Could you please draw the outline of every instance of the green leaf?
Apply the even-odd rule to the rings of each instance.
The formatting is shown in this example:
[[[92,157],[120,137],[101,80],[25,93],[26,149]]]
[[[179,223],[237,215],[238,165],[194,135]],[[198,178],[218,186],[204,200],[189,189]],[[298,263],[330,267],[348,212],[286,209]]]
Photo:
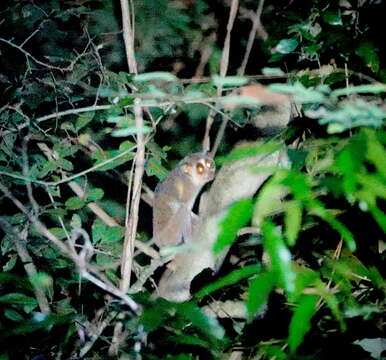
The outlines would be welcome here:
[[[60,168],[67,171],[72,171],[74,168],[73,164],[69,161],[63,158],[59,159],[56,162],[59,168]]]
[[[133,78],[134,81],[139,82],[146,82],[150,81],[159,80],[170,82],[178,81],[177,77],[171,73],[167,72],[163,72],[159,71],[160,72],[151,72],[135,75]]]
[[[81,208],[86,205],[85,201],[76,196],[72,197],[70,197],[65,203],[66,208],[70,210],[77,210]]]
[[[167,321],[168,316],[167,310],[169,306],[167,305],[161,306],[161,304],[155,304],[159,306],[146,307],[141,315],[140,324],[144,326],[145,331],[150,332],[164,326]]]
[[[383,144],[377,139],[376,134],[374,130],[366,129],[365,132],[367,139],[367,156],[370,161],[375,165],[380,174],[386,179],[386,164],[384,160],[386,157],[386,151]]]
[[[323,14],[323,18],[325,22],[331,25],[335,26],[339,26],[343,25],[342,19],[340,13],[336,11],[327,11]]]
[[[120,240],[124,237],[125,230],[123,227],[119,226],[113,226],[115,227],[110,227],[106,228],[103,234],[102,240],[101,243],[114,242]]]
[[[95,244],[104,238],[107,230],[107,225],[104,224],[100,219],[96,219],[93,224],[92,227],[92,240],[93,244]]]
[[[56,170],[59,167],[56,161],[48,161],[44,163],[40,171],[37,175],[38,178],[40,178],[44,177],[49,173]]]
[[[112,169],[128,161],[133,159],[134,155],[132,151],[130,151],[132,147],[127,148],[129,149],[123,150],[120,149],[118,150],[103,151],[93,152],[91,156],[94,159],[96,159],[94,166],[107,162],[106,164],[102,166],[97,169],[99,171],[103,171],[107,170]],[[131,143],[126,141],[121,144],[127,144]],[[115,160],[110,160],[113,159]]]
[[[386,117],[386,111],[379,107],[368,103],[361,99],[357,99],[356,101],[341,105],[335,111],[326,111],[319,120],[319,124],[329,124],[328,129],[330,133],[335,133],[344,131],[355,127],[364,126],[380,127],[384,124],[384,120]]]
[[[280,234],[273,223],[266,219],[261,227],[264,235],[264,248],[267,252],[269,256],[272,270],[278,278],[279,284],[282,287],[290,294],[294,293],[296,287],[295,286],[296,275],[293,269],[291,258],[291,254],[285,244]]]
[[[20,305],[27,306],[35,307],[37,306],[37,302],[35,298],[30,297],[21,293],[8,293],[8,294],[1,296],[0,297],[0,303],[16,305]]]
[[[282,145],[273,141],[271,141],[264,143],[258,142],[245,144],[238,147],[231,151],[228,155],[223,158],[221,158],[219,162],[223,163],[241,160],[245,158],[250,157],[266,154],[272,153],[282,148]]]
[[[77,214],[73,214],[71,218],[70,225],[72,229],[78,229],[82,227],[82,221],[81,217]]]
[[[288,201],[285,205],[285,232],[288,243],[291,246],[295,245],[297,237],[301,227],[302,215],[302,204],[298,201]]]
[[[62,239],[66,238],[66,234],[63,228],[55,227],[54,228],[50,228],[49,231],[58,238],[61,239]]]
[[[378,73],[380,61],[378,53],[378,48],[373,44],[369,42],[364,42],[366,43],[361,44],[355,51],[356,54],[361,57],[367,67],[371,69],[374,73]]]
[[[167,175],[169,171],[163,166],[162,167],[161,161],[153,157],[147,161],[146,166],[146,174],[149,176],[155,176],[160,180],[161,180]]]
[[[269,295],[276,283],[274,275],[272,272],[266,272],[260,275],[249,281],[248,298],[246,304],[248,311],[248,317],[249,321],[253,320],[255,314],[261,310],[263,305],[267,303]]]
[[[279,68],[265,67],[261,70],[263,75],[284,75],[284,72]]]
[[[308,206],[310,213],[315,215],[319,217],[328,223],[333,228],[340,233],[343,239],[348,247],[351,251],[355,251],[356,245],[353,235],[343,224],[332,216],[324,207],[320,202],[315,200],[310,202]]]
[[[96,201],[102,199],[104,195],[104,193],[103,189],[99,188],[94,188],[88,191],[87,192],[87,200],[90,201]]]
[[[276,172],[276,174],[270,179],[268,181],[259,193],[254,208],[253,218],[253,222],[254,226],[259,227],[263,221],[265,217],[266,217],[279,212],[283,209],[284,204],[282,200],[287,192],[286,187],[281,184],[282,172]]]
[[[65,315],[76,314],[76,309],[73,307],[71,305],[68,300],[69,299],[62,299],[64,300],[60,300],[55,303],[55,308],[56,312],[60,315]]]
[[[319,296],[313,295],[303,295],[300,300],[291,319],[289,327],[289,333],[288,342],[291,353],[294,353],[302,342],[306,334],[309,330],[311,326],[311,320],[313,316],[316,312],[316,304]]]
[[[375,84],[369,84],[363,85],[353,86],[332,91],[331,95],[334,96],[338,96],[354,94],[358,93],[371,94],[377,94],[381,93],[386,92],[386,84],[377,83]]]
[[[237,231],[244,226],[250,221],[252,215],[253,207],[252,203],[252,199],[243,199],[231,205],[227,211],[227,213],[223,219],[220,224],[220,232],[216,242],[213,249],[216,253],[222,250],[227,246],[231,245],[234,241],[236,239]]]
[[[257,274],[260,270],[260,266],[254,265],[249,265],[239,269],[233,270],[231,273],[202,288],[201,290],[195,293],[195,297],[200,298],[208,295],[215,291],[216,291],[224,287],[232,285],[244,279]]]
[[[78,131],[82,129],[84,127],[94,118],[95,112],[89,112],[81,114],[76,120],[75,127],[75,129]]]
[[[293,52],[299,44],[297,40],[293,39],[283,39],[279,41],[279,42],[274,49],[274,50],[280,54],[288,54]]]
[[[30,282],[36,286],[34,287],[38,287],[46,289],[51,289],[53,285],[53,280],[51,276],[46,273],[40,272],[37,273],[30,276],[29,277]]]
[[[217,75],[213,75],[212,78],[214,84],[218,87],[230,87],[241,86],[247,83],[248,82],[248,78],[243,76],[230,76],[222,77]]]
[[[140,128],[138,127],[133,126],[131,127],[126,127],[122,128],[112,131],[111,136],[116,137],[123,137],[135,135],[140,134],[146,134],[151,132],[152,130],[152,128],[147,126],[144,126]]]
[[[2,269],[5,272],[11,271],[15,266],[17,262],[18,258],[18,256],[16,253],[10,254],[11,253],[7,254],[8,258],[9,258],[7,262],[6,260],[6,263],[4,258]]]
[[[224,335],[224,330],[217,320],[216,318],[211,318],[205,315],[201,309],[194,303],[190,302],[186,302],[175,305],[180,316],[189,321],[197,330],[206,335],[210,337],[214,337],[216,339],[223,339]]]
[[[305,87],[298,81],[293,84],[294,85],[288,84],[273,84],[269,85],[269,89],[276,91],[294,95],[296,102],[305,103],[311,103],[320,104],[324,102],[326,98],[325,94],[321,91],[315,90]]]
[[[8,308],[7,307],[4,311],[4,313],[5,317],[12,321],[16,322],[20,322],[25,320],[24,319],[22,315],[18,312],[12,309]]]
[[[107,119],[105,120],[109,123],[113,123],[119,125],[134,125],[135,123],[134,117],[130,114],[126,115],[109,115]]]

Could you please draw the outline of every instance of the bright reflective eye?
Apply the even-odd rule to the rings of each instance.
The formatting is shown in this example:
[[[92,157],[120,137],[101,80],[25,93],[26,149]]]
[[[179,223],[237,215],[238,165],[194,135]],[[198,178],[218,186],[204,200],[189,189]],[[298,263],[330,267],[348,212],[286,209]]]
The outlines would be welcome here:
[[[206,159],[205,164],[207,168],[211,168],[214,167],[214,164],[212,160],[207,160]]]
[[[202,174],[204,171],[204,167],[200,162],[196,167],[198,174]]]

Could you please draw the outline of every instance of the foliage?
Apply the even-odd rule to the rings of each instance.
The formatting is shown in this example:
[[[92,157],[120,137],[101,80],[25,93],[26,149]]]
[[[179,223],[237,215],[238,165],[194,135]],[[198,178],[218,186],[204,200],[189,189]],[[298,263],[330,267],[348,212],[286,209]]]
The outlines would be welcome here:
[[[265,6],[261,20],[270,36],[264,41],[256,40],[246,70],[252,76],[236,75],[244,53],[251,23],[247,16],[239,16],[233,28],[228,76],[218,76],[229,8],[219,1],[151,0],[135,2],[135,52],[141,74],[129,74],[127,70],[118,3],[102,0],[68,1],[4,1],[0,42],[1,139],[0,146],[1,257],[0,288],[0,359],[77,358],[106,358],[118,322],[125,330],[120,358],[169,359],[222,359],[241,349],[245,358],[268,359],[346,357],[356,359],[381,358],[385,339],[386,287],[384,277],[386,217],[384,213],[386,194],[385,70],[385,47],[377,35],[383,30],[382,3],[374,1],[274,1]],[[230,120],[216,160],[219,165],[277,151],[286,142],[292,168],[252,168],[255,173],[271,170],[272,175],[253,198],[243,200],[226,209],[214,252],[230,248],[230,255],[216,276],[201,276],[192,283],[193,300],[179,304],[154,297],[154,280],[145,282],[145,290],[131,296],[141,309],[133,311],[125,300],[91,281],[93,276],[119,288],[121,256],[125,234],[126,201],[136,155],[138,134],[143,134],[146,144],[145,184],[152,189],[180,157],[200,149],[208,112],[216,109],[213,134],[217,132],[223,115]],[[258,138],[252,119],[267,107],[261,100],[237,95],[233,90],[260,78],[271,89],[290,96],[301,110],[280,139],[233,148],[236,142]],[[145,241],[151,238],[151,209],[141,202],[137,240]],[[241,314],[226,319],[209,315],[212,304],[230,302],[234,310],[241,302]],[[136,257],[134,281],[151,265],[149,258],[142,254]],[[138,97],[145,110],[144,125],[137,127],[134,102]],[[240,1],[244,14],[256,8],[255,0]],[[245,226],[253,231],[239,235]]]

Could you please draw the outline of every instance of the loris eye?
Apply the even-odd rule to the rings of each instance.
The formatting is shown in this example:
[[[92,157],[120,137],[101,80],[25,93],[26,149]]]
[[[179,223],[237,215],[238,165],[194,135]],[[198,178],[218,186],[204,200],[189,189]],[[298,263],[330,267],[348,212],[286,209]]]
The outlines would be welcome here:
[[[214,162],[211,160],[205,160],[205,164],[207,168],[213,168],[214,166]]]
[[[200,163],[196,165],[196,169],[198,174],[202,174],[203,173],[205,169],[203,165]]]

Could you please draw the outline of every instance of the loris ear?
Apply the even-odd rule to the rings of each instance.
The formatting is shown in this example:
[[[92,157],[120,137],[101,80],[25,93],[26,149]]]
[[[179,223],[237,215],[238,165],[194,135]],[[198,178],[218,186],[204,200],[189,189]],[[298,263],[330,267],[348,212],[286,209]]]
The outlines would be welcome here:
[[[180,167],[182,171],[183,172],[188,174],[192,174],[192,166],[188,164],[184,164]]]

